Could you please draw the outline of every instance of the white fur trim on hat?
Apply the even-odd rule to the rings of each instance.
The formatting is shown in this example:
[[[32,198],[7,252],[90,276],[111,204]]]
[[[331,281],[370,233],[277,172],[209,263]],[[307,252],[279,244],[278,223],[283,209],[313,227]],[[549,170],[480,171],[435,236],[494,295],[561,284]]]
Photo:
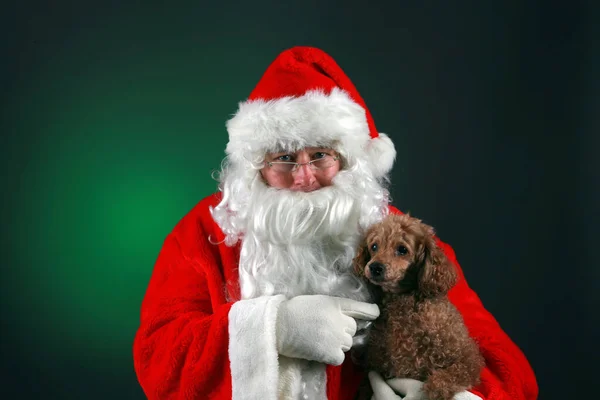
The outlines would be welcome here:
[[[301,96],[288,96],[273,100],[252,100],[240,103],[238,112],[227,123],[229,138],[226,152],[234,162],[259,162],[267,152],[284,151],[294,151],[309,146],[331,146],[344,155],[362,160],[369,165],[378,176],[382,176],[390,172],[396,153],[392,141],[385,135],[371,139],[365,109],[351,99],[347,92],[335,87],[329,94],[319,90],[312,90]]]

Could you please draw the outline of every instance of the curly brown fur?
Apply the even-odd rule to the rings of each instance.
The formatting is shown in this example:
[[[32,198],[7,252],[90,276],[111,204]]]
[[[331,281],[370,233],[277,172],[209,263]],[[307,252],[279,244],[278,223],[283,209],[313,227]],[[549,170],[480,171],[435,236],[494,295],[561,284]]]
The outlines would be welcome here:
[[[410,378],[424,381],[424,390],[430,400],[450,400],[453,395],[477,384],[484,362],[477,345],[469,335],[461,315],[449,300],[447,294],[457,280],[456,269],[437,245],[433,228],[408,215],[391,215],[369,229],[354,261],[356,274],[368,280],[380,294],[379,303],[382,314],[374,323],[370,332],[366,352],[366,366],[379,372],[386,378],[397,377]]]

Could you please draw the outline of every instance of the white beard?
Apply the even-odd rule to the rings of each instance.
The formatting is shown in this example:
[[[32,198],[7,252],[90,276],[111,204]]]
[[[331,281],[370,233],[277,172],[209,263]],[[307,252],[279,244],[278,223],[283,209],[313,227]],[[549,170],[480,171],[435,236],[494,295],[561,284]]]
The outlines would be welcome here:
[[[285,295],[288,299],[299,295],[320,294],[350,298],[362,301],[369,301],[369,294],[363,282],[354,275],[352,262],[355,252],[365,230],[372,224],[382,219],[388,212],[388,192],[373,178],[368,168],[361,169],[357,167],[340,171],[333,180],[333,185],[308,193],[276,189],[266,186],[257,171],[244,166],[224,168],[221,184],[223,196],[221,203],[211,211],[214,218],[226,235],[225,244],[232,245],[241,239],[241,248],[239,264],[239,280],[242,299],[279,294]],[[298,359],[289,359],[279,354],[278,399],[297,399],[302,398],[325,399],[326,376],[324,364]],[[356,346],[364,341],[364,334],[354,338]]]
[[[363,285],[352,273],[352,259],[361,234],[358,223],[359,215],[358,202],[338,188],[327,187],[310,193],[295,192],[266,188],[256,191],[250,200],[252,204],[253,216],[250,220],[242,241],[239,270],[242,299],[263,295],[285,294],[288,298],[304,294],[324,294],[348,297],[364,300]]]
[[[227,236],[226,243],[230,245],[241,239],[239,274],[242,300],[265,295],[285,294],[288,298],[305,294],[322,294],[366,300],[368,295],[363,283],[352,273],[352,259],[364,231],[369,225],[378,221],[387,213],[387,191],[367,173],[357,169],[340,171],[333,180],[333,185],[308,193],[277,189],[267,186],[256,172],[245,167],[238,170],[225,171],[223,182],[223,201],[211,212]]]

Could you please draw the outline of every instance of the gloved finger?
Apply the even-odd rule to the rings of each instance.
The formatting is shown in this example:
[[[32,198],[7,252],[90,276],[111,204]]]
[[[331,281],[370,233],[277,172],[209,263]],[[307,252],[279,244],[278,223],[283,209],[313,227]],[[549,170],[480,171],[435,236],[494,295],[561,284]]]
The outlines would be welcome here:
[[[392,389],[383,379],[380,374],[374,371],[369,371],[368,376],[373,394],[372,400],[402,400],[402,398],[395,393]]]
[[[344,352],[340,349],[337,349],[329,358],[324,360],[325,363],[328,364],[335,366],[339,366],[340,365],[344,362],[345,356]]]
[[[423,382],[414,379],[402,378],[395,378],[385,381],[388,385],[403,396],[409,396],[416,399],[420,397],[415,397],[422,393]]]
[[[341,345],[341,348],[343,352],[347,352],[352,347],[353,343],[353,338],[352,336],[348,334],[344,334],[343,337]]]
[[[429,399],[425,394],[424,392],[420,391],[413,395],[408,395],[404,397],[403,396],[403,400],[429,400]]]
[[[368,320],[372,320],[378,317],[380,313],[379,307],[375,304],[363,302],[345,298],[340,298],[339,303],[342,313],[353,318]]]
[[[357,324],[355,319],[351,317],[347,316],[343,316],[346,326],[344,329],[344,332],[350,334],[348,335],[353,336],[356,334],[357,330]]]

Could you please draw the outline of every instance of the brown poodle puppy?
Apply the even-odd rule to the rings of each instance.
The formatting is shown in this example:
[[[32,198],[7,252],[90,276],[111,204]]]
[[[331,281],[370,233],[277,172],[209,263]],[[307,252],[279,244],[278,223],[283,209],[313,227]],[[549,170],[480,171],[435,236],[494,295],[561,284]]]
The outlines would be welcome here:
[[[461,315],[448,299],[447,294],[457,280],[456,270],[436,243],[433,228],[408,215],[391,215],[369,229],[355,259],[355,272],[370,282],[382,313],[372,326],[363,357],[367,367],[380,373],[386,379],[393,377],[417,379],[424,382],[423,389],[430,400],[450,400],[453,395],[477,384],[484,362],[477,345],[470,337]]]

